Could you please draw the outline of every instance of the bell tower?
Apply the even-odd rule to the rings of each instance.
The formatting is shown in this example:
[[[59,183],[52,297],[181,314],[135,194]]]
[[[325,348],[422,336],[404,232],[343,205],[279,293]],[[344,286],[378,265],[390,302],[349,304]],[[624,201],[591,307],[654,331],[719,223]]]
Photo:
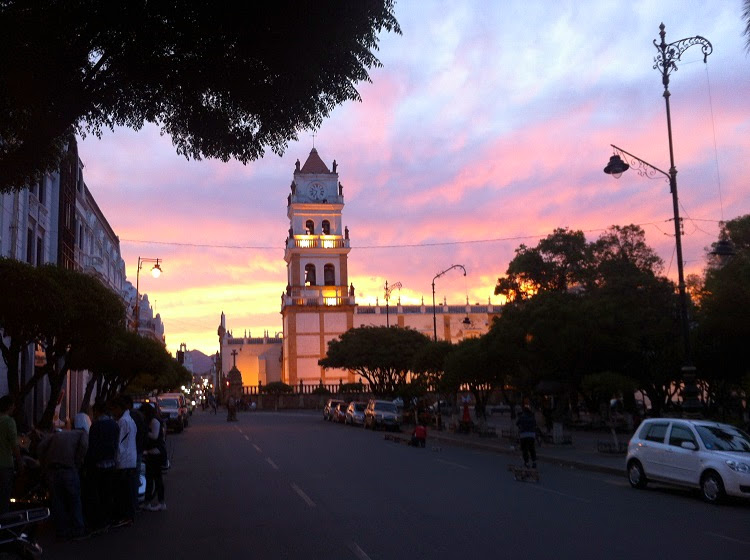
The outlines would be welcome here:
[[[287,267],[287,286],[282,298],[281,312],[283,321],[283,352],[282,381],[288,384],[311,384],[353,381],[353,376],[346,370],[325,370],[316,362],[326,354],[328,342],[352,328],[355,303],[353,289],[348,280],[347,258],[350,250],[348,229],[342,225],[342,212],[344,205],[343,188],[340,183],[335,159],[330,170],[313,148],[303,166],[297,159],[287,202],[287,213],[290,223],[284,256]]]

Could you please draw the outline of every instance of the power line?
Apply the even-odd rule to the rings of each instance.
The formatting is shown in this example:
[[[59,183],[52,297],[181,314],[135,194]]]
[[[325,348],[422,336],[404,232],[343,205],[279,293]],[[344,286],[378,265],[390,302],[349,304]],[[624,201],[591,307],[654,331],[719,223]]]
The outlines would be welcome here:
[[[388,249],[411,248],[477,244],[516,241],[531,239],[538,239],[544,237],[550,233],[541,234],[470,240],[449,241],[379,245],[356,245],[351,248],[360,249]],[[165,241],[130,239],[121,239],[121,242],[132,243],[190,247],[241,250],[280,250],[279,246],[236,245],[208,244]],[[666,219],[661,222],[650,222],[634,224],[639,227],[646,226],[653,226],[659,231],[668,235],[659,228],[659,224],[669,222],[673,219]],[[579,230],[585,233],[590,233],[606,231],[610,228],[596,228],[585,230]],[[702,221],[704,222],[721,223],[716,220],[688,218],[692,222]],[[703,229],[695,227],[700,231],[707,234]]]

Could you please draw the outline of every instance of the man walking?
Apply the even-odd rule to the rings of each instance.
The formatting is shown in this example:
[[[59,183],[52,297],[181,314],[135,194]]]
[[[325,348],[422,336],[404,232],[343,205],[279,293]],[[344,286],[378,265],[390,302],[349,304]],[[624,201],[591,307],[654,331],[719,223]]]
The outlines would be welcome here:
[[[116,456],[119,444],[119,428],[117,423],[108,413],[103,403],[96,403],[93,407],[93,422],[90,428],[89,437],[89,446],[85,461],[88,476],[90,524],[93,531],[102,531],[112,522],[114,498],[113,490],[116,486],[115,470],[116,462]]]
[[[529,468],[529,456],[532,461],[531,467],[536,469],[536,459],[535,442],[537,429],[537,425],[535,417],[528,405],[524,405],[516,424],[518,428],[519,432],[520,445],[523,457],[525,467]]]
[[[23,464],[18,443],[16,424],[13,418],[14,406],[13,398],[9,394],[0,398],[0,514],[6,513],[9,509],[14,480],[14,459],[20,476],[23,469]]]

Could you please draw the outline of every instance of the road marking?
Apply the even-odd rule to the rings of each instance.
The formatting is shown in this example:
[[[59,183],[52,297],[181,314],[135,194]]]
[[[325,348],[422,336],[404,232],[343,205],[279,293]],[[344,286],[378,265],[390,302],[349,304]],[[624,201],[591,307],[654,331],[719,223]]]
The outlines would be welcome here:
[[[244,434],[244,438],[248,441],[250,441],[250,440],[249,436],[245,435]]]
[[[561,492],[557,491],[537,485],[529,485],[529,487],[534,488],[538,490],[554,494],[564,497],[579,501],[586,503],[591,503],[590,500],[585,499],[574,495]]]
[[[293,489],[302,499],[307,505],[311,507],[315,507],[315,504],[309,496],[300,488],[295,484],[293,482],[291,485]]]
[[[710,532],[705,532],[705,534],[711,536],[728,541],[745,545],[750,545],[750,541],[746,541],[730,537],[716,533]]]
[[[262,449],[258,446],[259,445],[253,444],[253,446],[257,452],[262,453]]]
[[[243,432],[244,431],[240,428],[237,428],[238,431],[240,431],[238,432],[242,434]]]
[[[356,555],[359,560],[371,560],[370,557],[355,543],[353,542],[349,544],[350,550]]]
[[[279,470],[279,468],[270,458],[266,458],[266,460],[269,464],[270,466],[276,470]]]
[[[467,470],[469,470],[469,467],[456,463],[440,459],[437,459],[438,462],[453,466]]]

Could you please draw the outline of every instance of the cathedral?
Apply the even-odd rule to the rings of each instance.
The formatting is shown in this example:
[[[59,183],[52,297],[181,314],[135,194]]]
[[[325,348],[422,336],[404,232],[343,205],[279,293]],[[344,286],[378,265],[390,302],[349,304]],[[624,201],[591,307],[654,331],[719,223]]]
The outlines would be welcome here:
[[[234,337],[227,329],[225,316],[222,312],[219,334],[221,340],[222,368],[225,376],[234,365],[242,372],[243,385],[251,387],[279,380],[294,386],[360,381],[349,370],[323,369],[317,361],[325,356],[328,343],[355,326],[382,326],[391,325],[415,329],[432,338],[435,330],[439,339],[455,342],[484,334],[501,308],[491,305],[448,305],[445,301],[433,310],[432,305],[392,305],[358,306],[355,301],[354,288],[348,277],[348,257],[351,250],[348,227],[343,225],[344,194],[334,159],[329,169],[314,147],[303,165],[297,159],[287,200],[287,216],[290,222],[284,255],[287,271],[287,283],[281,298],[282,337]]]

